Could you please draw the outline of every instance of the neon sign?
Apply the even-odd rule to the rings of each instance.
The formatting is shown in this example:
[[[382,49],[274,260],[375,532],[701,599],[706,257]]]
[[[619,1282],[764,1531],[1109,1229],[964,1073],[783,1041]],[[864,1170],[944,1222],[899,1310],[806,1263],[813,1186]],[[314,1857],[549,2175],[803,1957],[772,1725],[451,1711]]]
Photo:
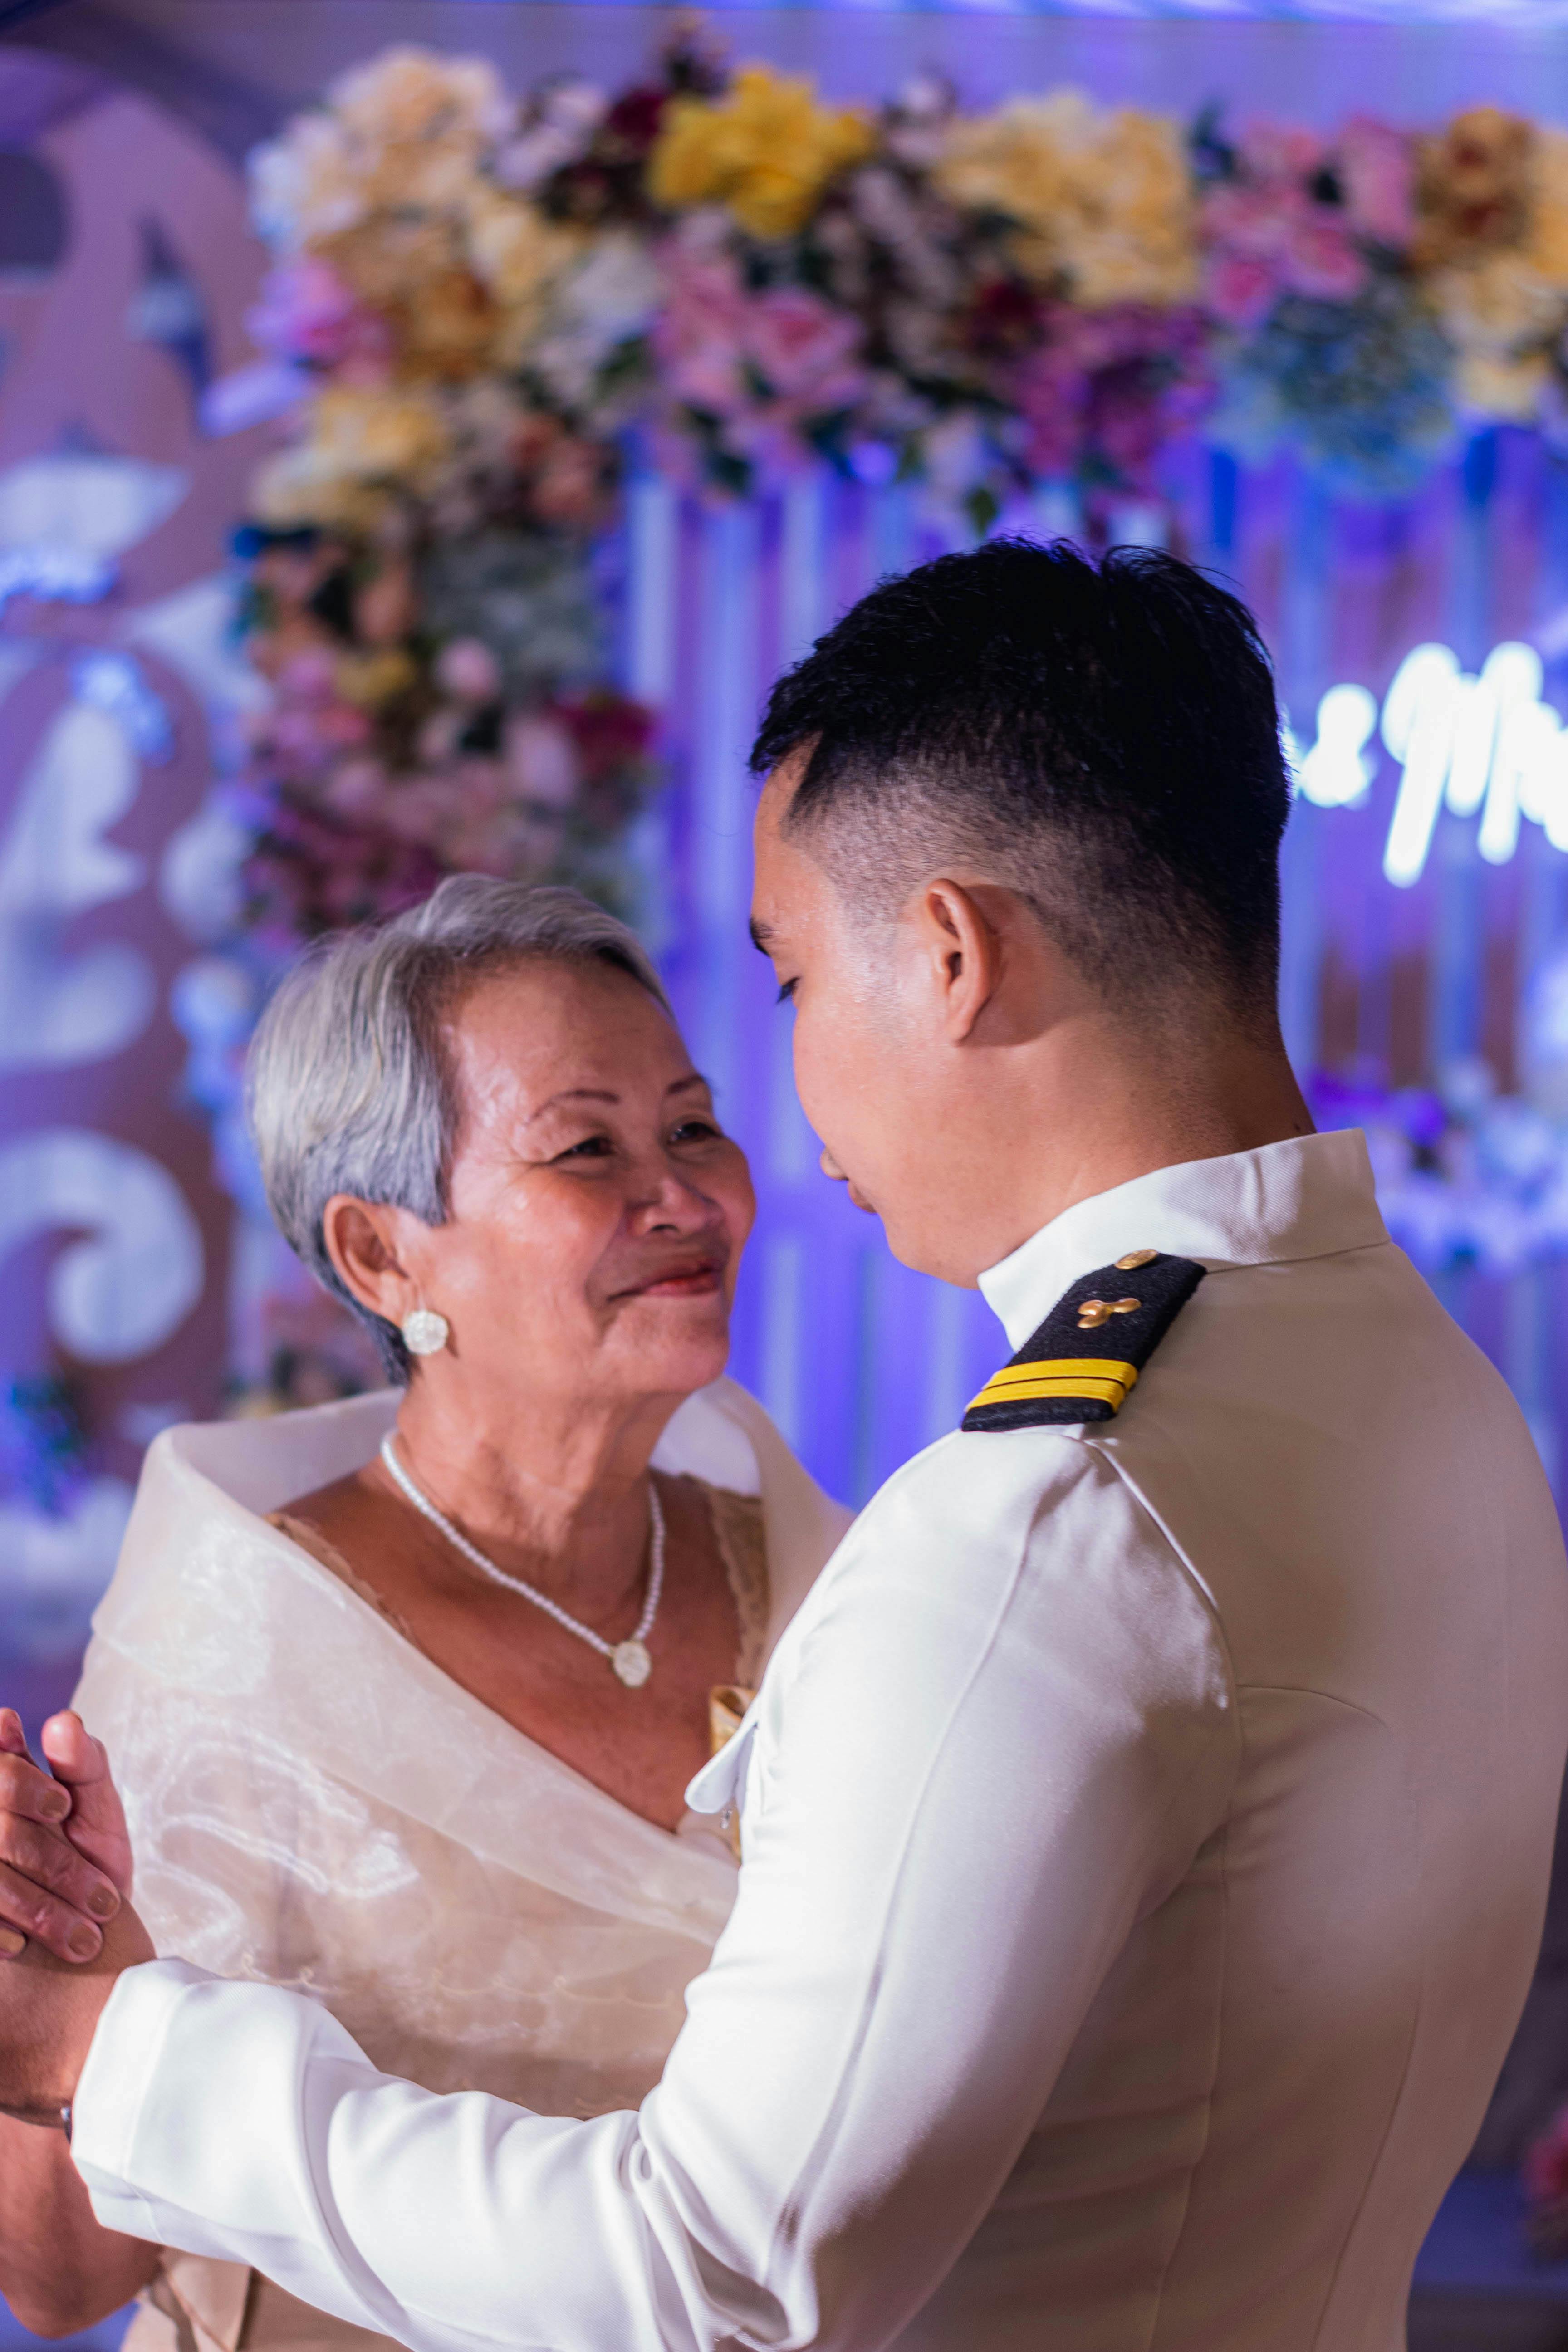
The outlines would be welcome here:
[[[1402,662],[1381,708],[1362,686],[1331,688],[1318,705],[1316,740],[1303,751],[1287,735],[1300,793],[1319,806],[1349,806],[1363,802],[1376,768],[1374,732],[1403,769],[1382,863],[1388,880],[1405,888],[1420,879],[1441,811],[1479,819],[1478,848],[1488,863],[1504,865],[1514,854],[1524,820],[1540,824],[1555,848],[1568,853],[1568,735],[1556,710],[1541,699],[1543,669],[1536,649],[1519,641],[1494,647],[1476,677],[1464,673],[1451,649],[1436,643],[1418,646]]]

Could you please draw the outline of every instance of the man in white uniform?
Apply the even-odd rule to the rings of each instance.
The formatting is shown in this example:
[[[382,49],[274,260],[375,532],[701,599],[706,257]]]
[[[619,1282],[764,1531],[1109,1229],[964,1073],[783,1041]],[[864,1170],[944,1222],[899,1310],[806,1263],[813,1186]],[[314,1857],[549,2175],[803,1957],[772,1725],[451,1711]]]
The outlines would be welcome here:
[[[262,2269],[297,2295],[426,2352],[498,2345],[584,2352],[728,2346],[954,2352],[1395,2352],[1415,2252],[1477,2126],[1522,2000],[1540,1929],[1568,1722],[1568,1583],[1552,1502],[1520,1413],[1383,1230],[1360,1137],[1312,1135],[1275,1027],[1276,852],[1288,804],[1268,668],[1241,607],[1170,558],[994,544],[874,591],[776,690],[762,733],[756,929],[795,1006],[797,1076],[829,1167],[876,1213],[905,1261],[986,1292],[1014,1354],[955,1432],[899,1473],[866,1511],[786,1634],[741,1734],[700,1780],[694,1802],[741,1808],[740,1896],[661,2083],[638,2112],[572,2122],[385,2079],[309,2000],[147,1958],[128,1911],[89,1970],[28,1958],[0,1975],[0,2085],[11,2108],[47,2121],[71,2102],[76,2160],[106,2226]],[[16,1861],[45,1784],[13,1761],[3,1851]]]

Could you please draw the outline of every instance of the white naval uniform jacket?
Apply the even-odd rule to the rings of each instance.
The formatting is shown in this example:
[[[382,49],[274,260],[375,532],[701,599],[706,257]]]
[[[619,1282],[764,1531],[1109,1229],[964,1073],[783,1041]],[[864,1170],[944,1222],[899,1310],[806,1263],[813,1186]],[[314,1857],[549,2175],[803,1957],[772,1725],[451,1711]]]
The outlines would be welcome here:
[[[717,2346],[952,2352],[1396,2352],[1414,2254],[1479,2120],[1525,1992],[1540,1930],[1568,1725],[1568,1579],[1552,1501],[1523,1422],[1502,1383],[1384,1234],[1361,1137],[1337,1133],[1161,1171],[1070,1209],[983,1281],[1016,1348],[1075,1278],[1144,1247],[1200,1260],[1209,1270],[1113,1422],[946,1437],[898,1474],[863,1514],[785,1633],[742,1736],[701,1780],[706,1804],[742,1790],[744,1861],[736,1904],[660,2083],[638,2112],[565,2122],[475,2094],[437,2097],[382,2075],[309,2000],[161,1961],[126,1974],[105,2010],[77,2100],[75,2155],[105,2225],[262,2269],[300,2297],[429,2351],[648,2352]]]

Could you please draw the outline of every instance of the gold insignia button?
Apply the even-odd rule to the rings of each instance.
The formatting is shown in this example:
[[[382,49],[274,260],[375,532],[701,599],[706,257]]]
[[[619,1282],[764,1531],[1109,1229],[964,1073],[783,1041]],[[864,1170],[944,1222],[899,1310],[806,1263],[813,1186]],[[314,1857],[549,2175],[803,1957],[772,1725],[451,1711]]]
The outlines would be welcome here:
[[[1118,1259],[1115,1263],[1118,1270],[1131,1271],[1153,1262],[1159,1254],[1155,1249],[1144,1249],[1132,1252]]]
[[[1134,1297],[1125,1297],[1116,1301],[1092,1299],[1082,1302],[1078,1309],[1079,1328],[1085,1330],[1099,1328],[1113,1316],[1129,1314],[1139,1310],[1143,1302]]]

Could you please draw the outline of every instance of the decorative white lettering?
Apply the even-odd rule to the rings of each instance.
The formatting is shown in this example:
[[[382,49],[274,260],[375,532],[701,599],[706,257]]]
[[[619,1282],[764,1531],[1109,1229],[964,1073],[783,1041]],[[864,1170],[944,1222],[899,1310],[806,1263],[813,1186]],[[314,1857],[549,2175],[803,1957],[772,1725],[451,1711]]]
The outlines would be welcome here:
[[[1337,686],[1323,696],[1318,707],[1316,740],[1299,753],[1286,730],[1300,792],[1319,806],[1349,806],[1362,802],[1375,769],[1374,728],[1402,771],[1384,856],[1384,872],[1399,887],[1412,887],[1423,873],[1439,815],[1479,816],[1478,848],[1488,863],[1505,865],[1516,851],[1523,820],[1541,825],[1554,847],[1568,852],[1568,737],[1559,714],[1541,698],[1542,671],[1540,655],[1528,644],[1510,641],[1494,647],[1477,677],[1466,674],[1450,648],[1434,642],[1416,646],[1400,665],[1383,704],[1380,727],[1374,698],[1362,686]]]

